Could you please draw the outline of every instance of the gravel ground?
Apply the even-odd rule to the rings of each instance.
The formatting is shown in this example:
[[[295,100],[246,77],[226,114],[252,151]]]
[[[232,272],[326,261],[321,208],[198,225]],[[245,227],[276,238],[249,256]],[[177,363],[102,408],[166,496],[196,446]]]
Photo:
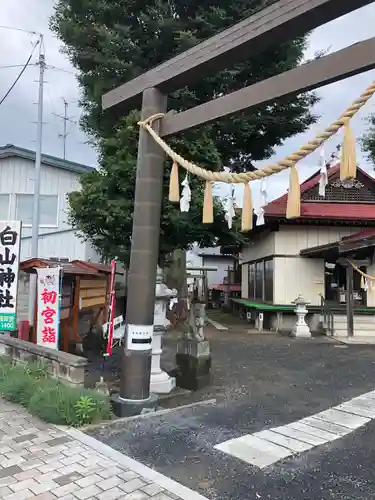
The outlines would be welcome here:
[[[277,464],[263,471],[213,449],[215,444],[235,437],[291,422],[338,404],[375,388],[375,350],[373,346],[358,346],[342,347],[323,338],[301,341],[275,335],[255,335],[232,329],[227,332],[208,331],[213,356],[212,385],[188,396],[173,398],[162,403],[165,407],[197,402],[215,398],[216,404],[201,404],[188,408],[174,409],[167,413],[126,421],[121,425],[90,430],[89,434],[204,495],[211,500],[280,499],[291,499],[319,500],[323,499],[358,500],[375,498],[372,465],[375,458],[375,424],[371,423],[347,437]],[[166,359],[173,359],[173,336],[169,335],[166,341]]]

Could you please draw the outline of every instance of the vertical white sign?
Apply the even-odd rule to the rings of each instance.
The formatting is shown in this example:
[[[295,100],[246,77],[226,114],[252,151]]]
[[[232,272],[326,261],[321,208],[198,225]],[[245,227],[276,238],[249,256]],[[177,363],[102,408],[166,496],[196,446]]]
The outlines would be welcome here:
[[[60,301],[60,266],[53,268],[37,268],[37,305],[38,309],[37,330],[37,344],[57,350],[59,347]]]
[[[16,313],[19,265],[21,230],[21,221],[0,221],[0,331],[13,331],[17,329]]]

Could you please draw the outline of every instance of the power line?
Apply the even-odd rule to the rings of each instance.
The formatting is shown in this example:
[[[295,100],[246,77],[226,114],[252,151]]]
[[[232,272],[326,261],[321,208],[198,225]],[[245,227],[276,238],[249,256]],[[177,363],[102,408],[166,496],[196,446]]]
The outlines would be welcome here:
[[[2,104],[9,95],[22,76],[29,64],[31,60],[35,50],[35,48],[39,45],[40,41],[39,39],[35,44],[29,57],[18,76],[17,77],[11,86],[3,97],[0,101],[0,105]]]
[[[40,36],[42,34],[34,31],[27,30],[20,28],[10,26],[0,25],[0,29],[5,29],[15,31],[23,32],[29,34]]]
[[[8,65],[0,66],[0,69],[4,69],[17,68],[24,67],[24,63],[22,64],[12,65]],[[35,66],[38,64],[36,63],[29,65],[29,67],[31,66]]]
[[[56,67],[56,66],[49,65],[48,64],[47,69],[63,72],[69,74],[74,75],[76,74],[72,71],[71,71],[64,69]]]

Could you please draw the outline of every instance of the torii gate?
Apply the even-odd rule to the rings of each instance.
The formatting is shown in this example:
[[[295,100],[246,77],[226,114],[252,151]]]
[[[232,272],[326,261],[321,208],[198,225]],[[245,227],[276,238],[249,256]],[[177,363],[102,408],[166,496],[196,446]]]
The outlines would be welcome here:
[[[183,53],[178,55],[104,95],[102,99],[103,110],[120,104],[124,111],[135,108],[142,103],[141,120],[158,113],[167,113],[167,94],[189,84],[194,83],[235,63],[248,58],[272,45],[290,40],[341,16],[371,3],[375,0],[280,0],[273,4]],[[139,139],[131,254],[128,283],[127,312],[127,339],[138,337],[146,343],[153,324],[156,272],[159,247],[160,220],[162,197],[164,152],[147,132],[141,128]],[[281,97],[296,95],[375,68],[375,37],[286,72],[180,113],[169,113],[154,126],[160,136],[166,137],[244,110],[248,110]],[[124,403],[146,405],[150,397],[149,388],[151,364],[151,350],[133,350],[129,341],[124,352],[119,400]]]

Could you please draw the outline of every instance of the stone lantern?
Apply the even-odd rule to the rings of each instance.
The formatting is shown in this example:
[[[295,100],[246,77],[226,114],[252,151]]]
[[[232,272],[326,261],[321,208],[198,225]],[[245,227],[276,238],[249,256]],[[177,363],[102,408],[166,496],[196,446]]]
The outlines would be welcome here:
[[[171,298],[176,297],[178,291],[169,289],[163,282],[163,272],[158,266],[157,273],[155,295],[154,318],[152,349],[152,363],[151,368],[150,391],[151,393],[160,394],[170,393],[176,384],[175,379],[162,370],[160,365],[162,350],[162,338],[166,331],[166,328],[168,321],[166,317],[167,309]]]
[[[291,335],[296,338],[310,338],[311,334],[310,330],[305,320],[305,317],[308,311],[306,306],[310,303],[303,298],[301,294],[300,293],[298,297],[292,303],[296,305],[296,309],[294,311],[297,316],[297,321],[295,325],[292,330]]]

